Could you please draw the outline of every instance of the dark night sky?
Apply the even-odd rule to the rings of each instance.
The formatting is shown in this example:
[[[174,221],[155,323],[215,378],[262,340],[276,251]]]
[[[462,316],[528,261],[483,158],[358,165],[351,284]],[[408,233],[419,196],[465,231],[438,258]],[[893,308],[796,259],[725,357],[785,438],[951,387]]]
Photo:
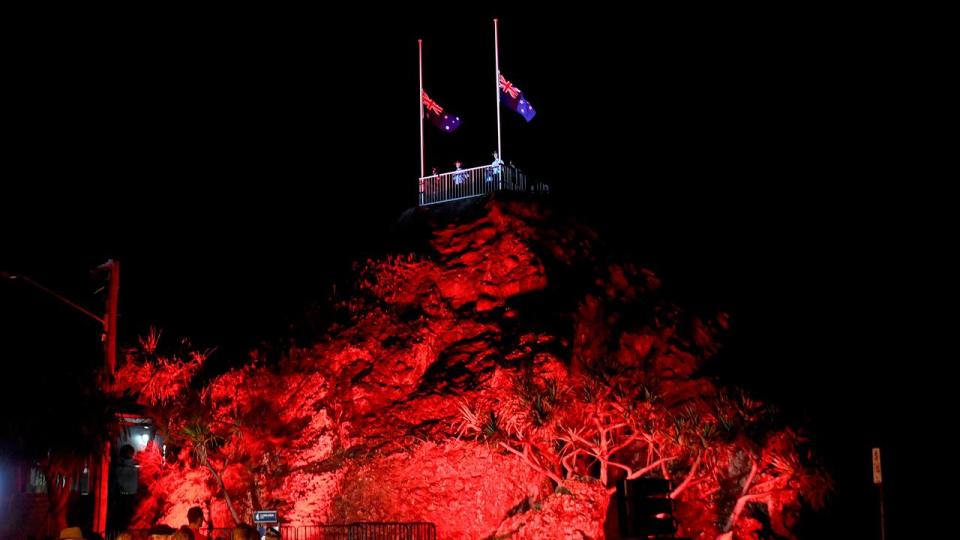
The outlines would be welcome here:
[[[920,370],[889,367],[928,355],[918,334],[934,323],[919,318],[921,298],[935,293],[923,262],[938,230],[930,215],[916,220],[917,198],[902,185],[916,174],[916,92],[925,69],[911,60],[913,21],[893,13],[685,13],[664,15],[607,11],[527,14],[503,9],[501,17],[501,68],[539,110],[531,125],[504,109],[504,157],[553,184],[558,200],[659,273],[681,303],[697,309],[730,311],[738,325],[726,354],[742,366],[733,373],[761,394],[813,419],[838,475],[837,508],[827,519],[851,527],[871,527],[868,448],[879,443],[890,449],[891,474],[891,521],[907,522],[894,503],[907,501],[911,428],[900,419],[924,394]],[[457,157],[470,165],[485,163],[495,145],[491,11],[468,14],[360,14],[124,14],[89,22],[64,15],[25,19],[4,70],[9,157],[0,194],[0,271],[22,272],[91,306],[99,305],[88,270],[112,256],[122,261],[121,333],[128,342],[152,324],[237,359],[262,340],[276,338],[312,302],[325,299],[331,280],[348,277],[350,260],[379,252],[392,222],[414,202],[418,162],[416,38],[425,39],[425,85],[431,96],[465,121],[458,135],[446,137],[427,124],[428,164],[445,169]],[[38,389],[60,388],[59,376],[98,361],[97,324],[24,287],[0,282],[0,355],[10,380],[27,380],[5,396],[4,408],[30,399]]]

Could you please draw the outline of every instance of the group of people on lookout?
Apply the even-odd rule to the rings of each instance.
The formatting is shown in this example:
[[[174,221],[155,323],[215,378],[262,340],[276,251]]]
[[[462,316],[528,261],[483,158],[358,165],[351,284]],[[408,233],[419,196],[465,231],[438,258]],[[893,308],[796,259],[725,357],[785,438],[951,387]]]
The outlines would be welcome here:
[[[492,152],[493,160],[491,164],[485,168],[485,181],[490,182],[499,181],[502,177],[504,163],[497,151]],[[470,172],[462,168],[462,162],[458,160],[454,162],[455,168],[452,173],[452,177],[454,185],[460,185],[466,183],[470,177]],[[437,177],[441,174],[436,166],[431,169],[431,176]],[[511,162],[509,166],[515,168],[514,164]]]

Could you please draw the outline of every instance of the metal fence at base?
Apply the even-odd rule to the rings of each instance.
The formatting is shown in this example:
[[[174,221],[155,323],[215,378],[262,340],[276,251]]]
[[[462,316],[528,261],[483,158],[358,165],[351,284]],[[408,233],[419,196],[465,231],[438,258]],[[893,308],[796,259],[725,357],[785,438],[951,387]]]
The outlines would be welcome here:
[[[436,528],[433,523],[423,522],[357,522],[359,523],[304,526],[280,526],[282,540],[436,540]],[[200,529],[211,540],[232,540],[232,528]],[[128,530],[133,536],[134,540],[150,540],[147,529]],[[116,540],[120,532],[107,533],[106,540]]]

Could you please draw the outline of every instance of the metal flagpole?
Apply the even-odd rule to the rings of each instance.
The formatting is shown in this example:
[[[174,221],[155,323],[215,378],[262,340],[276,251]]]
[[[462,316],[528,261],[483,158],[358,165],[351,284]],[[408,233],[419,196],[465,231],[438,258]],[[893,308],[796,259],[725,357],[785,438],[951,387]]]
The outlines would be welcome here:
[[[420,111],[420,164],[421,162],[420,175],[421,178],[425,176],[425,165],[424,142],[424,130],[423,121],[424,117],[423,102],[423,79],[422,56],[422,39],[418,39],[419,59],[419,93],[418,95]]]
[[[497,121],[497,149],[499,158],[503,161],[503,157],[501,145],[501,128],[500,105],[500,84],[499,80],[500,76],[499,65],[498,38],[498,18],[493,20],[494,24],[495,50],[495,65],[496,71],[495,78]]]

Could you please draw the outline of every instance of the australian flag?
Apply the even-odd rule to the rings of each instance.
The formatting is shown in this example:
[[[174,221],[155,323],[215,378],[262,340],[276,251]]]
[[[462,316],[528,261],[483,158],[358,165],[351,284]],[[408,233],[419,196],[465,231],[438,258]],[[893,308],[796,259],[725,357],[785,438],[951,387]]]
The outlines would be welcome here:
[[[447,132],[454,132],[460,125],[461,121],[458,117],[447,112],[427,95],[425,91],[422,91],[422,99],[425,109],[427,117],[433,125],[442,131]]]
[[[528,123],[536,116],[536,112],[529,102],[524,97],[522,91],[507,80],[500,73],[499,77],[500,93],[500,98],[502,103],[512,110],[520,114]]]

